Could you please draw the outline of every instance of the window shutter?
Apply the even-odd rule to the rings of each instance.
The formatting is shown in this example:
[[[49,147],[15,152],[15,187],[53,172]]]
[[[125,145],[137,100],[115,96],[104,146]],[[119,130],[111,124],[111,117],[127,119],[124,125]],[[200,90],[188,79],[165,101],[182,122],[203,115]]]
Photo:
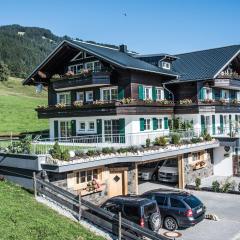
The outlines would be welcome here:
[[[76,120],[72,120],[71,123],[71,134],[72,136],[76,136]]]
[[[168,123],[168,117],[164,117],[164,129],[168,129],[169,128]]]
[[[204,89],[202,86],[200,89],[199,99],[202,100],[204,100],[205,96],[204,97],[205,93]]]
[[[215,90],[216,89],[212,88],[212,99],[215,99],[215,93],[216,95],[215,91]]]
[[[156,87],[152,87],[152,100],[155,101],[156,101]]]
[[[120,143],[125,143],[125,119],[123,118],[121,119],[119,119],[119,129],[120,139]]]
[[[138,92],[139,98],[140,100],[144,100],[144,92],[143,85],[139,85],[138,88]]]
[[[56,119],[54,122],[54,138],[57,139],[58,139],[59,136],[58,131],[58,122]]]
[[[100,88],[99,88],[95,90],[94,93],[94,99],[95,97],[94,101],[99,100],[100,100]]]
[[[140,131],[144,131],[144,118],[140,118]]]
[[[102,135],[102,119],[97,119],[97,135]]]
[[[223,132],[223,115],[220,115],[220,130],[222,134]]]
[[[154,118],[152,119],[153,123],[153,130],[157,130],[158,129],[158,125],[157,120],[158,122],[157,118]]]
[[[205,130],[205,116],[203,115],[201,115],[201,133],[204,134]]]
[[[215,121],[215,115],[212,115],[212,135],[215,135],[216,134]]]
[[[125,96],[124,88],[122,87],[118,87],[118,100],[120,100],[124,98]]]

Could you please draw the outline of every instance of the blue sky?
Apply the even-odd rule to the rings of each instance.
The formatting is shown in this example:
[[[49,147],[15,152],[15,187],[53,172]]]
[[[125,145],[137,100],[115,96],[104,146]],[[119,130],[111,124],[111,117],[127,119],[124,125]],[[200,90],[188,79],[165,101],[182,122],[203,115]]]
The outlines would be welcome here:
[[[240,43],[239,18],[240,0],[146,0],[92,0],[90,1],[82,0],[7,0],[1,1],[0,16],[0,25],[14,24],[14,23],[26,26],[36,26],[48,28],[54,33],[58,35],[67,35],[75,38],[76,37],[86,40],[93,40],[97,42],[111,43],[117,45],[122,43],[127,44],[129,49],[134,50],[140,53],[155,53],[166,52],[171,54],[222,46]]]

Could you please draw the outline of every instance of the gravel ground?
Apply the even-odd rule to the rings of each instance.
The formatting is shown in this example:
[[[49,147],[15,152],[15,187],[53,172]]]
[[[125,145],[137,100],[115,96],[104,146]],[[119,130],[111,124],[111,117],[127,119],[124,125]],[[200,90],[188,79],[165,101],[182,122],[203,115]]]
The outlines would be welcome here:
[[[41,203],[47,206],[56,211],[60,214],[74,221],[78,222],[78,221],[75,216],[65,209],[56,203],[46,198],[38,196],[36,200]],[[85,220],[81,220],[79,223],[84,227],[95,234],[103,237],[108,240],[115,240],[118,239],[107,232],[102,229],[101,229],[89,222]]]

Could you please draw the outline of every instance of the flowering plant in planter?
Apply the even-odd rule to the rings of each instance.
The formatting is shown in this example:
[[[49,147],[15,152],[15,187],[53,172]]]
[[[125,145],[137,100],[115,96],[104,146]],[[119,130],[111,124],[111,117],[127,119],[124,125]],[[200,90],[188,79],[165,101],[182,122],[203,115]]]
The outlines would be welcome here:
[[[38,104],[37,109],[47,109],[48,107],[44,105],[39,105]]]
[[[240,101],[236,99],[234,99],[230,102],[235,105],[240,104]]]
[[[54,106],[57,108],[65,108],[66,106],[67,105],[63,103],[59,103]]]
[[[149,99],[144,100],[145,103],[150,104],[154,101],[153,100],[148,98]]]
[[[135,102],[135,99],[129,98],[124,98],[119,102],[122,104],[129,104],[133,102],[134,100]]]
[[[164,105],[173,104],[173,101],[172,101],[165,99],[163,100],[156,100],[157,103]]]
[[[187,105],[192,104],[192,100],[190,99],[183,99],[179,101],[180,105]]]
[[[74,101],[73,104],[74,107],[82,107],[83,105],[83,101]]]
[[[97,181],[98,180],[94,179],[93,180],[88,182],[87,185],[86,189],[85,190],[89,192],[94,191],[100,189],[101,186],[100,185]]]
[[[209,104],[214,102],[214,100],[212,99],[205,99],[201,102]]]
[[[107,103],[107,101],[99,100],[97,100],[92,103],[95,105],[103,105]]]

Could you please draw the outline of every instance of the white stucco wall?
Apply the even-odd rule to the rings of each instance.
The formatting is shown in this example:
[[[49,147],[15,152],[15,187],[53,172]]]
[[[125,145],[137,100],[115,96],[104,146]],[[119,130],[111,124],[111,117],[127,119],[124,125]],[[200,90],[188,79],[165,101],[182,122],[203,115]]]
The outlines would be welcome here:
[[[223,149],[225,148],[221,146],[222,147],[220,147],[213,149],[213,156],[214,164],[213,169],[214,171],[214,175],[221,176],[232,176],[233,174],[233,165],[232,154],[232,150],[231,148],[229,152],[227,152]]]

